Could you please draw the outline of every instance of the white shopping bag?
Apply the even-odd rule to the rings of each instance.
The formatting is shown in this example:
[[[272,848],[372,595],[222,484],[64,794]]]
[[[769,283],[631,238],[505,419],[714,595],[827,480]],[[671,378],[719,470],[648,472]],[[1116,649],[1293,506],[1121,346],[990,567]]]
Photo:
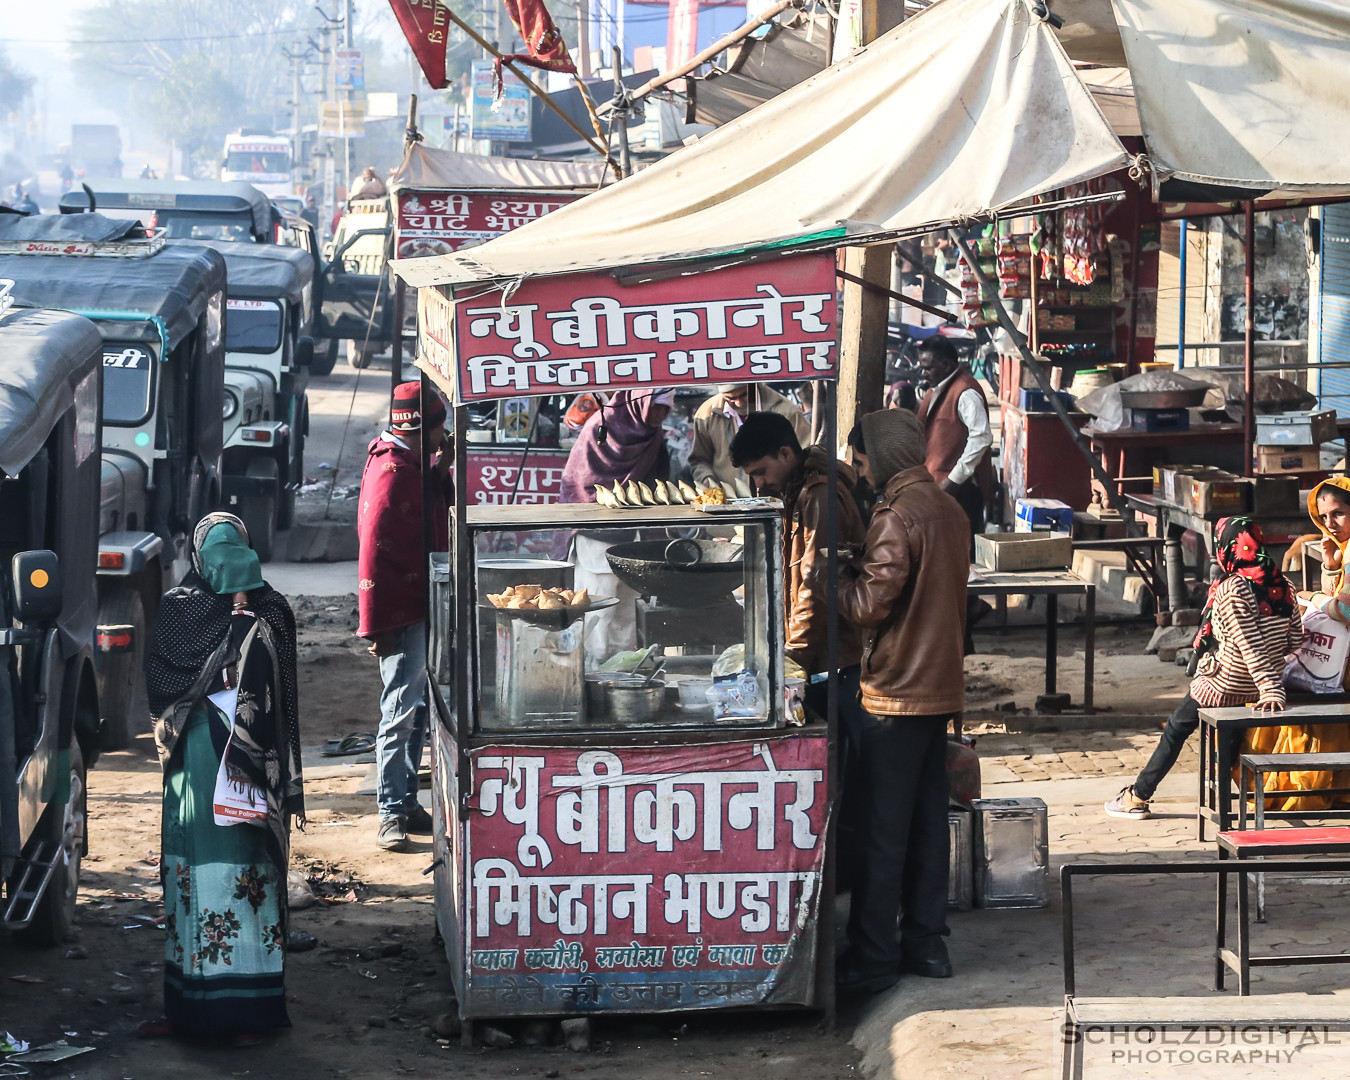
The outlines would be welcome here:
[[[241,774],[232,775],[227,765],[235,731],[234,723],[238,692],[237,687],[209,695],[209,700],[220,708],[230,726],[230,738],[221,760],[216,779],[213,802],[215,825],[226,826],[248,823],[263,826],[267,817],[267,803],[264,791]]]
[[[1335,620],[1317,608],[1309,606],[1302,614],[1303,641],[1288,661],[1284,674],[1284,684],[1289,688],[1315,693],[1343,693],[1347,660],[1350,656],[1350,627]]]

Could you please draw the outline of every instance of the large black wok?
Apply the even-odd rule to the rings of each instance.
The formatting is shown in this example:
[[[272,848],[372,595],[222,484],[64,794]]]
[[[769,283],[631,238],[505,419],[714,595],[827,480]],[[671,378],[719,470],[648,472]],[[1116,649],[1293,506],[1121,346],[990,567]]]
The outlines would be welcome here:
[[[673,540],[658,539],[615,545],[606,554],[612,570],[621,581],[642,595],[672,607],[695,608],[727,601],[732,591],[744,582],[744,560],[742,544],[719,541],[683,539]]]

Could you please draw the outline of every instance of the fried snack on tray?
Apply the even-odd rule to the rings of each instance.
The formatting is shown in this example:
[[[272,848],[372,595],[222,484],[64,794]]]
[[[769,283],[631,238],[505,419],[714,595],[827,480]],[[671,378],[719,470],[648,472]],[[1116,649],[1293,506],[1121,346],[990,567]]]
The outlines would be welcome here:
[[[510,586],[500,594],[487,594],[487,599],[496,608],[523,610],[558,610],[589,605],[590,597],[587,589],[575,590],[551,588],[545,589],[537,584]]]
[[[698,495],[694,501],[701,505],[722,505],[727,502],[726,491],[719,485],[711,485]]]

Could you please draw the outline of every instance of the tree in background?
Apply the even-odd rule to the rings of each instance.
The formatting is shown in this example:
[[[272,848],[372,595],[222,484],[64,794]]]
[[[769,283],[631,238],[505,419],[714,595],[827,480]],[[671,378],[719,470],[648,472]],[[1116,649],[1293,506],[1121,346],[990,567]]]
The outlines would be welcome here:
[[[16,68],[5,52],[4,48],[0,45],[0,115],[18,111],[33,85],[35,79]]]
[[[266,128],[288,125],[291,69],[281,51],[302,29],[301,16],[311,9],[299,0],[232,0],[227,5],[215,0],[106,0],[75,14],[73,55],[76,69],[105,102],[142,114],[163,138],[169,139],[196,161],[203,172],[218,158],[225,133],[243,126]]]

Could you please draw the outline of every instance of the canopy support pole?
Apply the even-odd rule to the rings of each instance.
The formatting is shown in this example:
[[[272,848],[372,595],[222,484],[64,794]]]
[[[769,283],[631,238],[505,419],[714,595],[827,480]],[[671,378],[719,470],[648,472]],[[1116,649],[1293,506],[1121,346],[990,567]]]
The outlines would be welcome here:
[[[1254,462],[1255,420],[1254,416],[1255,352],[1254,301],[1255,297],[1254,204],[1250,199],[1244,203],[1245,234],[1244,239],[1245,268],[1244,277],[1244,399],[1243,422],[1244,456],[1243,475],[1254,475]]]
[[[950,324],[956,324],[959,320],[949,312],[888,288],[882,288],[842,270],[836,270],[836,276],[844,280],[883,294],[889,298],[902,304],[915,307],[922,311],[940,318]]]
[[[960,251],[980,286],[985,302],[993,306],[999,323],[1013,342],[1027,370],[1031,372],[1042,392],[1070,435],[1075,445],[1087,461],[1094,476],[1101,485],[1108,504],[1120,514],[1126,526],[1127,535],[1138,536],[1138,531],[1133,514],[1098,458],[1086,443],[1059,396],[1054,390],[1036,358],[1028,348],[1025,337],[1015,325],[1002,300],[998,288],[984,272],[967,242],[956,229],[949,229],[948,234],[953,243]]]
[[[613,168],[614,162],[607,150],[592,136],[586,133],[557,103],[547,92],[522,72],[516,64],[506,59],[503,54],[446,5],[440,5],[448,16],[469,38],[495,58],[504,62],[504,66],[519,78],[550,109],[564,121],[567,126],[579,136]]]

